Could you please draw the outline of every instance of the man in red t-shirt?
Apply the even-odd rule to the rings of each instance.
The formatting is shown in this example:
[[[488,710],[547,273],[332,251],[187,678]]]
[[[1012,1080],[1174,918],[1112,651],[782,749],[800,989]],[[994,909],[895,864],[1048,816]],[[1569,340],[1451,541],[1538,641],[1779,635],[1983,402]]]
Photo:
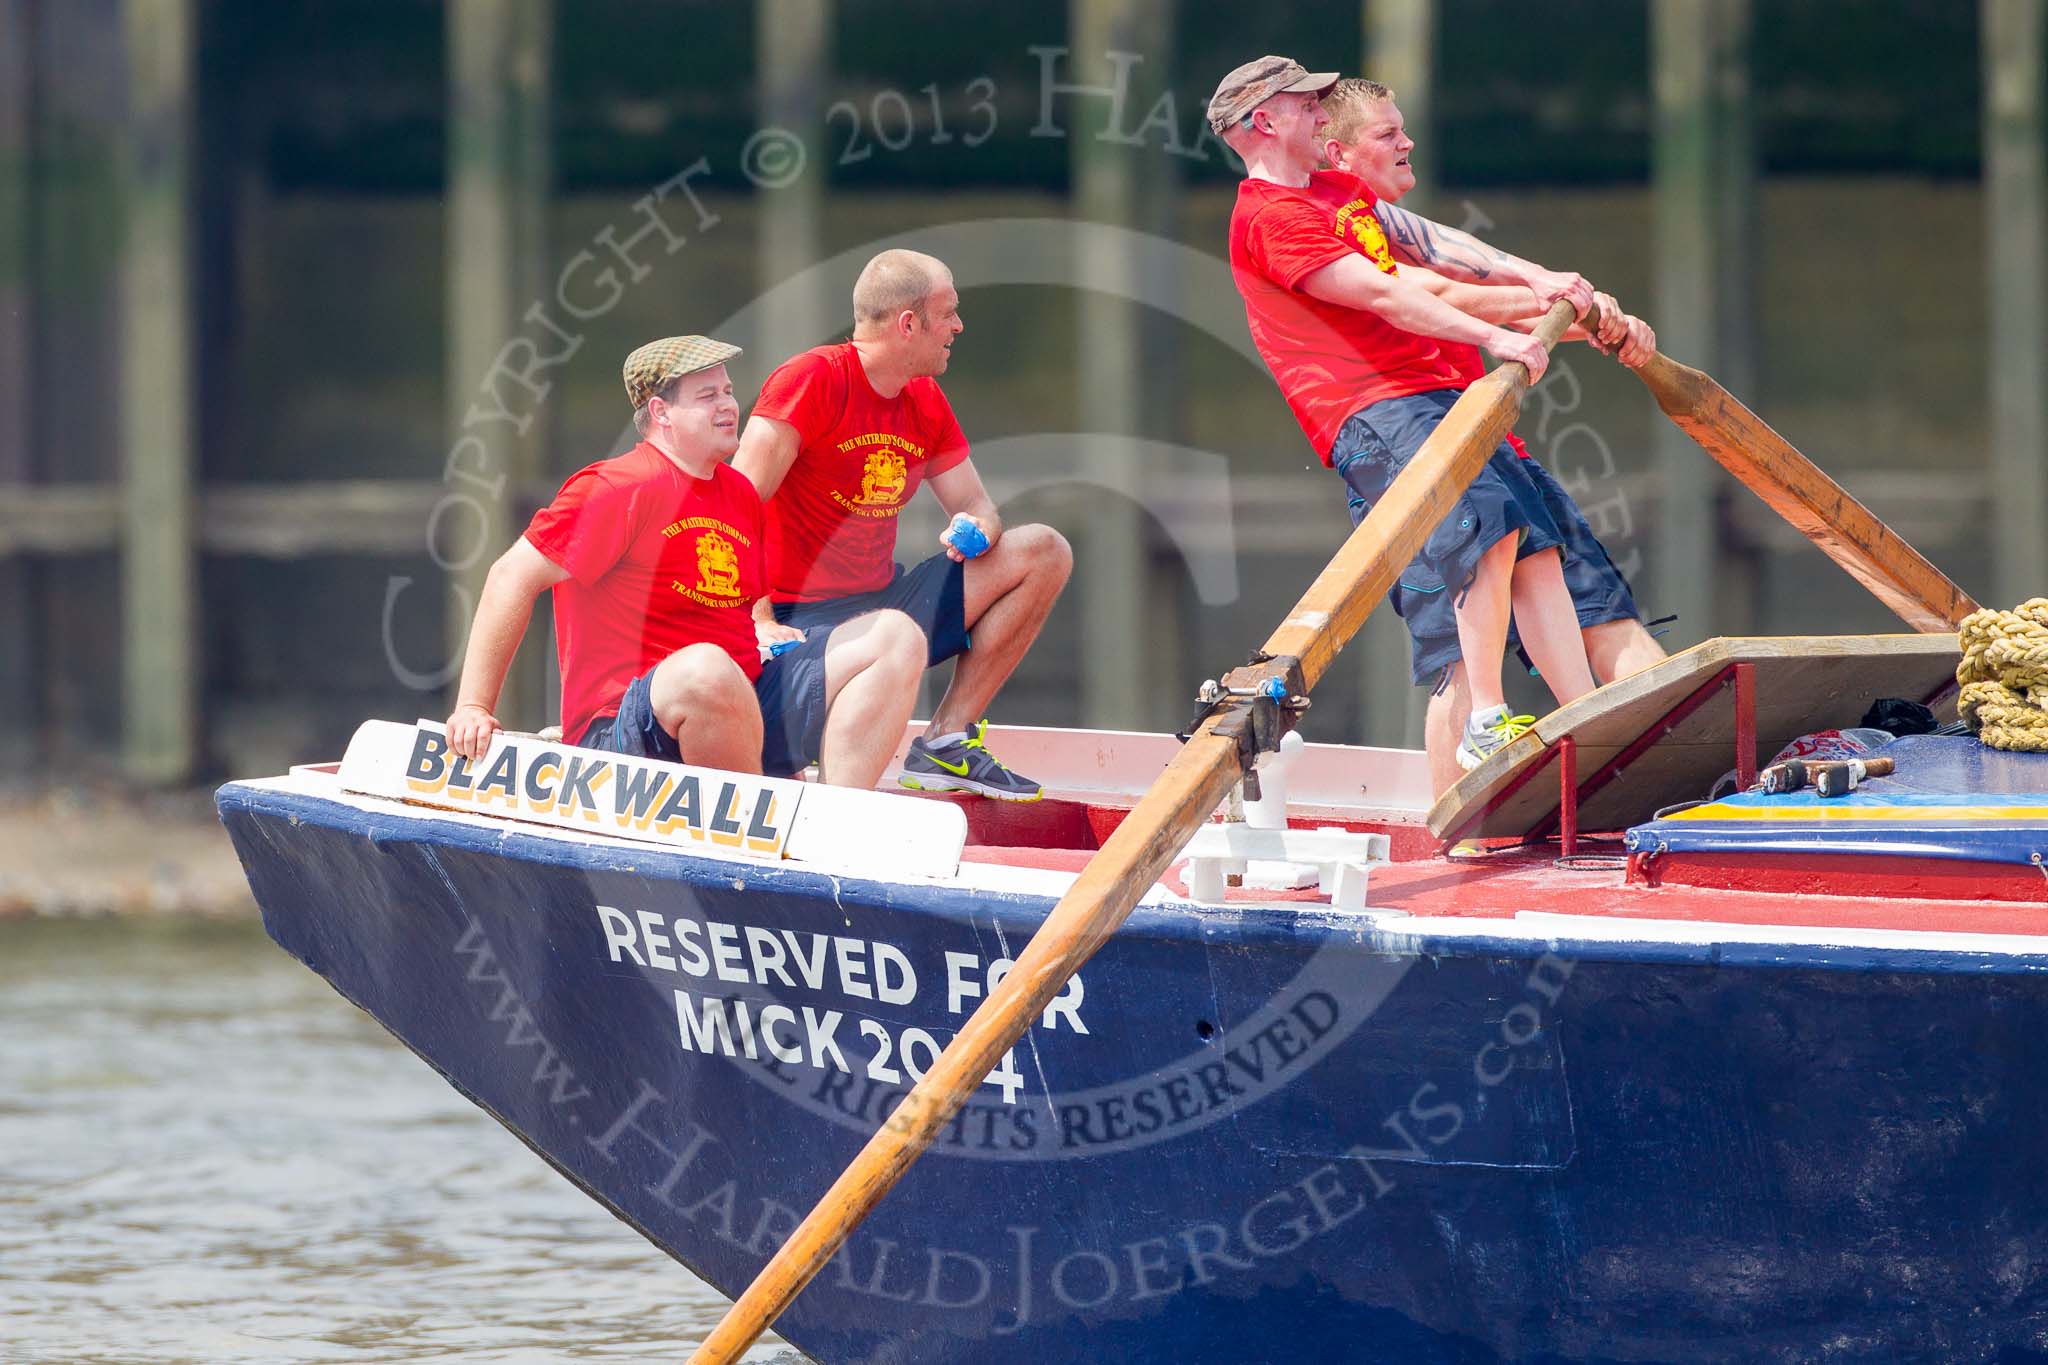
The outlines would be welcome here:
[[[1461,231],[1443,227],[1393,206],[1417,184],[1410,158],[1415,147],[1392,91],[1375,81],[1347,78],[1322,100],[1330,121],[1322,132],[1324,165],[1362,178],[1378,199],[1375,211],[1394,254],[1415,269],[1405,271],[1446,301],[1495,321],[1532,322],[1538,315],[1532,290],[1492,286],[1500,264],[1541,271]],[[1569,493],[1511,432],[1506,437],[1538,486],[1563,536],[1563,574],[1575,608],[1591,670],[1597,680],[1612,681],[1664,659],[1665,652],[1647,630],[1628,584]],[[1439,679],[1430,699],[1424,734],[1433,783],[1440,793],[1457,779],[1455,748],[1471,711],[1470,691],[1443,585],[1426,575],[1404,574],[1391,595],[1398,611],[1414,625],[1418,671]],[[1601,306],[1600,334],[1593,343],[1632,367],[1646,362],[1655,352],[1655,334],[1643,321],[1624,314],[1612,296],[1596,294]],[[1445,349],[1468,383],[1484,374],[1484,362],[1476,348],[1451,346]],[[1455,270],[1465,283],[1432,273],[1437,267]]]
[[[734,771],[787,775],[818,761],[824,781],[874,787],[909,716],[922,660],[922,637],[901,612],[881,612],[837,630],[813,631],[795,647],[768,658],[751,610],[765,590],[763,508],[753,485],[725,463],[737,446],[738,410],[725,363],[739,348],[697,335],[650,342],[627,357],[623,376],[641,442],[624,454],[578,470],[489,572],[470,634],[456,706],[447,723],[452,750],[480,758],[501,725],[492,712],[539,593],[552,589],[562,677],[564,735],[571,744]]]
[[[792,637],[885,608],[906,612],[925,633],[929,664],[958,656],[952,681],[923,735],[912,741],[900,781],[918,790],[971,792],[1016,802],[1040,799],[1041,785],[1004,767],[984,747],[985,709],[1034,641],[1072,569],[1072,552],[1060,533],[1042,524],[1004,527],[969,457],[967,442],[935,377],[947,369],[952,342],[964,330],[955,283],[944,264],[923,253],[890,249],[870,260],[853,288],[855,325],[851,341],[815,348],[787,361],[764,382],[733,465],[753,481],[766,503],[768,597],[756,609],[766,631]],[[948,514],[973,523],[963,548],[951,526],[937,552],[907,570],[894,563],[897,516],[924,482]]]
[[[1376,196],[1357,176],[1316,168],[1326,122],[1320,98],[1337,83],[1335,73],[1311,75],[1289,59],[1268,56],[1226,75],[1207,108],[1210,126],[1247,164],[1230,224],[1230,261],[1253,338],[1317,453],[1346,481],[1362,519],[1449,411],[1467,381],[1439,342],[1475,346],[1525,365],[1534,383],[1547,367],[1547,353],[1533,338],[1457,308],[1402,274],[1374,211]],[[1594,686],[1556,550],[1564,538],[1512,449],[1503,442],[1427,540],[1411,568],[1433,574],[1446,586],[1472,691],[1474,714],[1457,749],[1458,763],[1473,768],[1527,728],[1505,705],[1501,668],[1510,617],[1560,704]],[[1576,275],[1506,270],[1510,283],[1528,286],[1539,311],[1566,297],[1583,313],[1593,300],[1590,287]]]

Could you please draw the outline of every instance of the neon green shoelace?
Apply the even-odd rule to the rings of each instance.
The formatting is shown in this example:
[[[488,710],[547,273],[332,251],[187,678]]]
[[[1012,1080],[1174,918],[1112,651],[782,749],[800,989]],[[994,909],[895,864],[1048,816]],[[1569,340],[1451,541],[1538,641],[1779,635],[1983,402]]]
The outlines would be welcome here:
[[[987,751],[983,741],[989,722],[984,718],[975,724],[968,739],[963,742],[966,747],[982,750],[990,763],[1003,772],[1008,773],[1007,766]]]
[[[1531,715],[1519,715],[1501,718],[1490,728],[1495,732],[1501,734],[1504,742],[1510,742],[1531,730],[1535,723],[1535,717]]]

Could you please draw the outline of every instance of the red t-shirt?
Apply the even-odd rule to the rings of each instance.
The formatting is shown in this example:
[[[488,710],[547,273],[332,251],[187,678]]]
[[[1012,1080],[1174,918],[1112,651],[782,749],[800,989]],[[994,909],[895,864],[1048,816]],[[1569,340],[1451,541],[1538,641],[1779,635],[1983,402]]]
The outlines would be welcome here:
[[[1464,382],[1435,341],[1397,328],[1371,312],[1319,300],[1297,288],[1303,279],[1351,251],[1365,256],[1390,275],[1399,270],[1372,209],[1377,200],[1363,180],[1342,171],[1315,171],[1308,186],[1297,189],[1250,177],[1241,181],[1230,225],[1230,259],[1234,281],[1244,300],[1251,336],[1312,445],[1327,464],[1338,429],[1352,414],[1381,399],[1459,386]]]
[[[959,466],[968,456],[968,444],[946,398],[932,377],[913,378],[893,400],[880,397],[870,384],[853,343],[846,342],[802,352],[776,369],[764,384],[752,413],[790,424],[798,433],[799,451],[767,508],[766,559],[769,589],[776,602],[812,602],[885,588],[893,576],[897,517],[924,479]]]
[[[570,576],[554,587],[554,615],[562,673],[563,734],[573,744],[598,717],[614,715],[629,683],[675,651],[693,643],[713,643],[725,649],[751,681],[761,670],[750,608],[763,592],[761,502],[751,482],[727,465],[717,465],[708,479],[693,479],[650,443],[642,442],[623,455],[590,465],[571,476],[550,504],[535,515],[524,535],[533,546]]]

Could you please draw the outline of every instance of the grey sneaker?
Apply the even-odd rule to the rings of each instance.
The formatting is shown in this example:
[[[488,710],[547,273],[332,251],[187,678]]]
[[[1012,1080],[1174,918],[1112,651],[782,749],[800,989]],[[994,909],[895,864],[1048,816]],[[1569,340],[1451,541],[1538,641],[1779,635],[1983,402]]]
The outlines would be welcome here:
[[[1506,706],[1497,706],[1484,713],[1476,713],[1469,719],[1456,754],[1460,767],[1468,771],[1479,767],[1496,752],[1531,729],[1536,722],[1532,715],[1510,715]]]
[[[1010,771],[986,750],[983,740],[989,722],[985,718],[974,725],[966,739],[937,747],[927,745],[921,737],[912,741],[898,782],[905,788],[931,792],[963,791],[1005,801],[1036,802],[1043,796],[1041,785]]]

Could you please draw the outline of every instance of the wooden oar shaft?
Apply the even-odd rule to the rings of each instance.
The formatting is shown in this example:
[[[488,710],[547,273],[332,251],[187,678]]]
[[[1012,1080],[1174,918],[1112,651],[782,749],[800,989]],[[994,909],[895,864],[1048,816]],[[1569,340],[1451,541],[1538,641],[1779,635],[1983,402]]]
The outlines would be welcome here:
[[[1950,633],[1978,604],[1870,511],[1705,373],[1658,354],[1636,371],[1667,416],[1759,497],[1918,632]]]
[[[1081,872],[1004,977],[691,1357],[691,1365],[732,1365],[829,1261],[864,1217],[917,1159],[1004,1054],[1118,926],[1243,773],[1237,742],[1216,732],[1226,715],[1205,719],[1158,780]],[[1305,681],[1317,680],[1479,470],[1513,417],[1528,381],[1523,366],[1505,364],[1467,391],[1270,639],[1265,652],[1299,656]],[[1535,331],[1550,346],[1572,321],[1571,306],[1560,302]]]
[[[1265,643],[1265,654],[1300,657],[1305,686],[1313,687],[1386,594],[1430,532],[1447,516],[1513,421],[1528,381],[1521,365],[1503,365],[1472,384],[1407,467],[1308,588],[1299,603]],[[1399,556],[1383,553],[1381,537],[1367,533],[1377,519],[1388,527],[1413,523],[1421,527],[1412,549]],[[1425,457],[1440,445],[1471,456],[1456,468],[1433,472]]]

